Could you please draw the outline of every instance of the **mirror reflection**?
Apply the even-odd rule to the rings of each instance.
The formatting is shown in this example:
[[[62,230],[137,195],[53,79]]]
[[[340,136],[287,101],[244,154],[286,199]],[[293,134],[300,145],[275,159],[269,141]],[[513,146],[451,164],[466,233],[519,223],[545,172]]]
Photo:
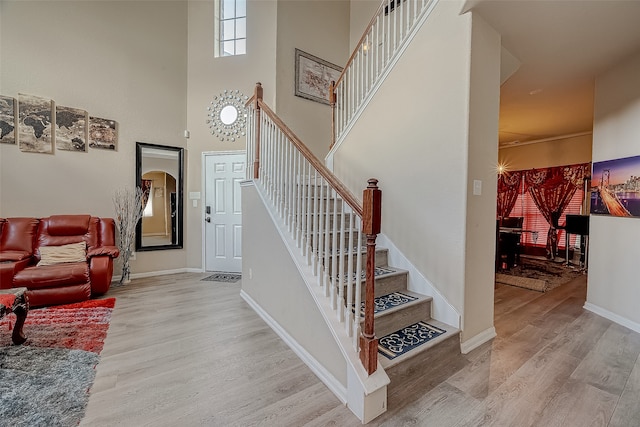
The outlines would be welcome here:
[[[182,180],[183,148],[141,143],[137,143],[137,185],[142,188],[144,208],[142,220],[138,223],[136,238],[136,250],[149,250],[182,248]]]
[[[236,108],[232,105],[228,105],[223,108],[222,109],[220,115],[220,119],[225,125],[229,125],[233,124],[236,120],[238,116],[238,112]]]

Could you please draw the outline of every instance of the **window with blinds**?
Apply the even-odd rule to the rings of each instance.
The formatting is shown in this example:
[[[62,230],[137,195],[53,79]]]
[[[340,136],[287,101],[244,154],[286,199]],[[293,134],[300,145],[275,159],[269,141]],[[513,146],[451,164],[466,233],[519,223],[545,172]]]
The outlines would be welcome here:
[[[543,248],[545,248],[546,244],[547,234],[550,226],[539,210],[528,192],[522,193],[522,186],[516,202],[516,203],[509,216],[512,217],[523,217],[523,230],[527,230],[537,232],[537,240],[535,233],[526,232],[522,234],[521,241],[521,245]],[[584,195],[583,189],[578,189],[575,193],[566,209],[563,213],[558,222],[561,227],[566,223],[566,214],[581,214],[582,203]],[[565,244],[566,238],[564,230],[558,229],[558,245],[559,249],[567,249]],[[570,233],[570,248],[579,244],[579,236]]]

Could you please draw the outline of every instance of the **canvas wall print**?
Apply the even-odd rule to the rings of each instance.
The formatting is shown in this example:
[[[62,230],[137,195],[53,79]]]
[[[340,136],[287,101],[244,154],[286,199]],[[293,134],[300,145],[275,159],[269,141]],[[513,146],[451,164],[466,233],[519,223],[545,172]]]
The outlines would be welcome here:
[[[52,114],[53,104],[53,100],[30,95],[18,94],[18,141],[20,150],[25,152],[48,153],[53,152]]]
[[[89,122],[89,146],[92,148],[116,150],[117,146],[117,123],[113,120],[94,117],[90,117]]]
[[[15,117],[15,98],[0,95],[0,143],[12,144],[16,144]]]
[[[326,104],[329,104],[329,96],[330,82],[338,79],[342,71],[342,68],[296,48],[295,53],[295,95],[307,99]]]
[[[86,111],[70,107],[60,106],[56,106],[56,121],[55,133],[56,149],[60,150],[71,151],[85,152],[87,147],[88,119],[88,115]]]
[[[640,217],[640,156],[630,157],[600,162],[594,162],[591,183],[591,213],[595,214],[628,217]]]

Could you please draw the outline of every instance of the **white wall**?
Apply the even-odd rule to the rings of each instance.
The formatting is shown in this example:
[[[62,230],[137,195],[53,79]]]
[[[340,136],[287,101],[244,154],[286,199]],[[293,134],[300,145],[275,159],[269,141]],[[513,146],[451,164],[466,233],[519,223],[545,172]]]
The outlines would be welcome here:
[[[333,1],[301,1],[279,0],[278,5],[277,63],[277,97],[276,112],[318,158],[323,159],[329,150],[331,139],[331,109],[329,105],[295,96],[295,49],[297,48],[341,67],[345,65],[349,55],[349,0]]]
[[[587,307],[640,332],[640,312],[637,305],[640,300],[640,286],[638,280],[637,264],[640,251],[640,220],[635,218],[624,218],[592,215],[590,219],[589,265]],[[640,155],[640,86],[637,79],[640,74],[640,53],[600,76],[596,79],[593,139],[593,161],[596,162]]]
[[[301,346],[314,358],[346,389],[347,375],[346,361],[282,240],[254,185],[242,187],[243,231],[243,272],[242,289]],[[258,240],[251,236],[261,236]]]
[[[478,15],[474,13],[472,17],[470,84],[469,101],[469,133],[468,137],[466,231],[464,312],[462,318],[462,342],[479,335],[489,338],[495,333],[493,327],[493,317],[495,277],[495,224],[497,189],[496,168],[499,114],[501,41],[499,34]],[[474,181],[479,181],[481,185],[480,194],[474,193]]]
[[[184,195],[188,198],[189,192],[200,192],[204,199],[198,201],[198,207],[193,207],[191,200],[186,200],[185,227],[185,242],[188,255],[188,268],[203,268],[202,253],[202,238],[204,219],[203,215],[205,190],[203,184],[202,152],[214,151],[244,150],[247,142],[242,138],[235,142],[222,142],[211,134],[207,122],[207,109],[214,96],[226,90],[239,90],[247,96],[252,96],[256,81],[263,84],[265,101],[271,105],[275,105],[275,75],[276,61],[274,53],[276,49],[277,4],[276,0],[249,0],[247,11],[247,55],[214,58],[214,0],[200,1],[194,0],[188,2],[188,61],[187,128],[191,132],[187,144],[187,184]]]
[[[117,120],[119,136],[117,151],[90,149],[85,153],[58,151],[53,154],[22,153],[17,146],[0,145],[0,216],[47,216],[53,214],[89,213],[98,216],[113,217],[114,213],[111,197],[116,188],[135,185],[135,141],[184,147],[183,131],[186,126],[187,38],[187,4],[182,1],[131,1],[123,2],[101,1],[4,1],[1,5],[1,42],[0,85],[3,95],[17,97],[19,92],[53,99],[57,104],[84,109],[94,116]],[[186,263],[186,250],[141,253],[130,265],[134,273],[164,269],[183,268]]]
[[[461,3],[456,1],[440,2],[381,87],[335,155],[334,170],[359,197],[369,177],[378,177],[383,196],[382,228],[384,233],[461,314],[464,308],[467,183],[467,151],[469,128],[469,97],[471,30],[471,14],[459,15]]]
[[[347,60],[348,20],[348,2],[285,2],[283,19],[291,19],[291,23],[285,22],[283,32],[291,37],[279,45],[292,56],[276,63],[278,15],[278,2],[274,0],[250,0],[248,6],[248,39],[247,56],[213,58],[214,1],[57,1],[1,2],[0,35],[0,86],[2,94],[16,97],[19,92],[53,98],[58,104],[86,109],[91,115],[115,119],[119,125],[119,146],[116,152],[92,150],[84,154],[61,152],[51,155],[21,153],[15,146],[0,145],[0,215],[48,215],[54,213],[90,212],[95,215],[113,216],[111,196],[115,188],[135,184],[135,141],[185,147],[185,250],[142,252],[131,266],[135,274],[170,269],[202,267],[202,199],[195,208],[188,199],[189,191],[203,194],[202,152],[244,150],[246,141],[222,142],[211,135],[206,121],[207,107],[214,96],[226,89],[238,89],[250,97],[257,81],[263,82],[265,101],[276,108],[276,92],[283,100],[280,106],[295,124],[293,128],[303,136],[308,135],[321,156],[328,145],[329,126],[329,107],[293,96],[293,93],[293,62],[293,46],[300,47],[338,64]],[[312,26],[304,24],[318,14],[327,18],[332,14],[331,24],[315,21]],[[276,70],[279,66],[286,68],[280,75],[284,82],[279,90],[276,86]],[[190,130],[190,139],[183,138],[184,130]],[[40,171],[37,176],[24,171]]]
[[[381,3],[379,0],[351,0],[350,5],[350,54],[355,48],[362,36],[367,26],[378,9]]]

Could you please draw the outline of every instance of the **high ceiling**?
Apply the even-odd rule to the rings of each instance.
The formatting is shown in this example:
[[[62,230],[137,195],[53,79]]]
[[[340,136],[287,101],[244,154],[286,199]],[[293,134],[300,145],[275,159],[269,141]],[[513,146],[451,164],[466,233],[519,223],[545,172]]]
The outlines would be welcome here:
[[[503,57],[503,74],[506,79],[501,88],[499,140],[501,146],[592,131],[593,121],[594,78],[629,55],[640,52],[640,0],[468,0],[465,9],[477,12],[502,35]]]

